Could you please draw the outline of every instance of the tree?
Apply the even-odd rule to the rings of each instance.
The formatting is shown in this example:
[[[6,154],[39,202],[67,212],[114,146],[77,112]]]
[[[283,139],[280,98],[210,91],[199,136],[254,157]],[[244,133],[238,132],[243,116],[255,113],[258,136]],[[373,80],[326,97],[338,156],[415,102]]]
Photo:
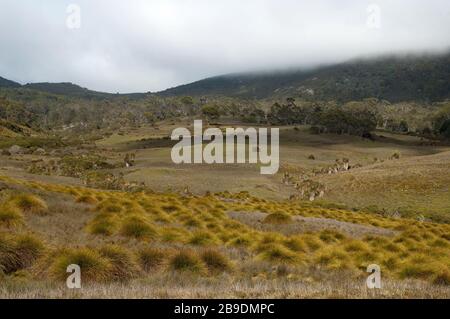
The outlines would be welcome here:
[[[439,134],[441,135],[445,138],[450,139],[450,119],[447,119],[447,120],[443,122],[439,130]]]
[[[184,96],[181,100],[182,103],[186,105],[193,105],[194,103],[194,101],[192,97],[190,96]]]
[[[220,112],[218,106],[210,104],[207,104],[203,106],[201,110],[203,115],[209,119],[210,120],[214,120],[219,118],[220,116]]]

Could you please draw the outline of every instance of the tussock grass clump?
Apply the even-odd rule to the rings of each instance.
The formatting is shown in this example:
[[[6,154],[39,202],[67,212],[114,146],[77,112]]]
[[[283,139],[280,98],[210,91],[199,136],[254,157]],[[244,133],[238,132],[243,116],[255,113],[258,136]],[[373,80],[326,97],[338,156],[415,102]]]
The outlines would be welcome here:
[[[403,266],[402,270],[400,272],[400,278],[404,279],[408,278],[413,279],[420,279],[427,280],[431,278],[435,273],[435,270],[432,265],[426,264],[421,264],[407,263],[407,264]]]
[[[117,203],[106,200],[97,205],[95,209],[95,210],[106,213],[121,213],[123,209],[123,207],[118,204]]]
[[[291,250],[295,252],[306,252],[307,250],[306,244],[304,242],[300,237],[292,237],[287,239],[283,242],[283,244],[284,246]]]
[[[123,220],[122,225],[120,231],[121,234],[127,237],[132,237],[138,239],[152,239],[156,238],[157,234],[157,230],[143,217],[139,216],[128,216]]]
[[[194,232],[188,243],[193,245],[197,245],[201,246],[206,245],[212,245],[217,244],[218,241],[216,237],[211,233],[207,231],[201,230],[202,231],[198,231]]]
[[[81,270],[81,277],[83,282],[104,282],[111,279],[111,271],[113,267],[109,259],[103,256],[98,252],[89,248],[82,248],[78,249],[61,250],[51,265],[50,272],[53,277],[59,280],[66,280],[67,276],[67,266],[74,264],[79,265]]]
[[[304,241],[310,251],[315,251],[322,247],[323,245],[323,244],[318,238],[313,235],[311,235],[307,234],[309,235],[304,235],[303,238]]]
[[[226,271],[230,269],[230,264],[227,258],[223,254],[216,250],[210,249],[205,249],[207,250],[203,250],[200,254],[200,257],[206,265],[210,271],[219,272],[221,272]]]
[[[172,257],[169,264],[172,269],[178,271],[187,271],[197,273],[204,271],[204,267],[201,260],[193,251],[187,250],[181,250]]]
[[[40,240],[33,236],[29,235],[23,235],[16,238],[16,245],[15,250],[17,255],[20,256],[21,264],[21,268],[26,268],[32,265],[32,263],[42,255],[45,249],[44,244]]]
[[[362,241],[352,240],[347,243],[343,247],[345,251],[350,253],[357,252],[367,251],[371,249],[370,248],[365,242]]]
[[[89,224],[87,229],[89,233],[93,234],[94,235],[100,235],[109,236],[113,235],[116,231],[118,227],[118,224],[116,220],[113,216],[109,215],[103,215],[103,214],[95,217],[93,221]]]
[[[15,270],[16,268],[17,261],[17,257],[14,251],[15,245],[11,237],[4,234],[0,233],[0,274],[5,273],[9,273]]]
[[[31,266],[34,261],[41,256],[44,250],[44,245],[37,238],[27,235],[19,236],[14,238],[6,235],[0,234],[0,272],[8,274]]]
[[[188,217],[183,218],[183,224],[188,227],[201,227],[202,223],[197,218],[190,216],[186,216]]]
[[[319,237],[323,242],[328,243],[332,243],[337,242],[345,238],[345,236],[337,231],[335,230],[330,230],[326,229],[328,230],[324,230],[320,233]]]
[[[252,241],[249,235],[240,235],[228,241],[228,243],[230,246],[239,247],[247,247],[251,245]]]
[[[262,251],[259,256],[261,259],[272,262],[289,263],[294,263],[298,261],[298,256],[293,252],[283,246],[276,244],[271,244],[264,246],[266,247],[259,249]]]
[[[346,269],[350,268],[350,258],[348,254],[340,249],[336,247],[326,247],[317,252],[315,259],[315,262],[320,265],[327,267],[329,269]]]
[[[20,209],[10,204],[3,204],[5,205],[0,205],[0,226],[12,227],[16,227],[22,225],[24,221],[24,219],[23,215],[20,210]]]
[[[263,223],[274,224],[287,224],[292,222],[293,221],[292,217],[288,214],[281,212],[276,212],[268,215],[264,218]]]
[[[163,250],[157,248],[147,247],[138,251],[137,255],[138,261],[142,269],[146,272],[148,272],[156,268],[162,266],[166,258],[166,253],[168,253]]]
[[[34,214],[43,215],[48,212],[48,207],[44,200],[43,200],[37,196],[30,194],[22,194],[14,196],[10,199],[10,203],[14,205],[24,212],[29,212]]]
[[[171,227],[163,227],[160,233],[160,237],[162,241],[167,242],[184,242],[188,232],[183,229],[179,228]]]
[[[76,202],[80,203],[84,203],[88,204],[93,205],[98,203],[98,200],[94,197],[90,195],[81,195],[77,197]]]
[[[387,269],[388,271],[393,272],[398,268],[400,262],[398,256],[394,255],[393,255],[385,258],[382,262],[383,267]]]
[[[113,280],[120,281],[126,281],[136,276],[138,271],[137,266],[134,261],[131,254],[128,251],[121,247],[116,245],[109,245],[101,248],[99,251],[101,255],[109,260],[112,266],[110,271],[110,275]]]
[[[161,209],[165,212],[169,214],[172,213],[182,210],[180,206],[171,204],[173,205],[167,204],[169,205],[165,205],[161,206]]]
[[[450,270],[448,269],[444,269],[440,271],[434,276],[433,281],[434,284],[439,285],[450,286]]]

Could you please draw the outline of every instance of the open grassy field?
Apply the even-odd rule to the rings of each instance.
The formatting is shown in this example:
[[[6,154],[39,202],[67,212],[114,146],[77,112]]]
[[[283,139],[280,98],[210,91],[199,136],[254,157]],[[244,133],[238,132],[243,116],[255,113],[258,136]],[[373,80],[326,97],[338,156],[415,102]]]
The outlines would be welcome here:
[[[166,124],[158,126],[135,129],[101,139],[87,149],[72,150],[72,154],[94,153],[105,158],[109,165],[99,171],[123,175],[126,183],[137,181],[146,184],[131,191],[88,187],[82,178],[64,175],[65,169],[50,174],[34,173],[26,168],[34,161],[58,160],[62,155],[0,155],[0,297],[50,298],[105,297],[195,298],[199,297],[352,298],[392,297],[450,298],[450,195],[448,187],[450,180],[450,148],[444,145],[426,146],[419,138],[378,132],[375,141],[346,136],[310,134],[306,127],[282,127],[280,137],[281,167],[277,175],[261,175],[257,165],[174,165],[170,159],[171,142],[167,138],[172,129],[187,123]],[[83,289],[73,291],[65,288],[66,266],[73,263],[82,265]],[[372,264],[380,264],[384,287],[377,291],[366,289],[367,267]],[[135,165],[127,168],[116,164],[128,153],[135,153]],[[323,194],[310,196],[316,189],[319,184]],[[349,164],[347,169],[341,169],[343,159]]]

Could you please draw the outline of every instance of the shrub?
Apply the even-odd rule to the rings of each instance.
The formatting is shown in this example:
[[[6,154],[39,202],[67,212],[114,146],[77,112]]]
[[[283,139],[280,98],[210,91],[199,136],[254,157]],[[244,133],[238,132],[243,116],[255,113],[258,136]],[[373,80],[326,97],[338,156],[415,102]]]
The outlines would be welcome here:
[[[148,247],[138,251],[138,260],[141,267],[144,271],[148,272],[157,267],[161,266],[166,258],[166,254],[163,250],[155,248]]]
[[[81,267],[81,277],[83,282],[103,282],[111,279],[111,271],[113,268],[110,261],[95,250],[88,248],[81,248],[79,249],[73,249],[60,251],[59,254],[51,265],[50,272],[52,276],[59,280],[66,280],[67,276],[67,265],[75,264]]]
[[[285,213],[281,212],[275,212],[277,213],[273,213],[266,216],[263,221],[264,223],[277,224],[284,224],[291,223],[292,221],[292,217],[289,215]]]
[[[205,263],[209,270],[216,271],[224,271],[229,270],[230,266],[229,262],[225,256],[218,251],[212,249],[208,249],[201,252],[200,256],[204,263]]]
[[[6,204],[4,205],[0,205],[0,225],[2,225],[8,227],[14,227],[19,226],[23,224],[23,216],[19,208],[15,207],[11,205]]]
[[[136,275],[137,271],[137,267],[133,260],[131,254],[127,251],[119,246],[115,245],[107,245],[109,246],[102,247],[99,251],[101,255],[109,260],[112,265],[111,269],[110,274],[113,280],[122,281],[126,281],[132,278]]]
[[[24,212],[28,212],[41,215],[47,213],[48,211],[48,207],[46,203],[42,199],[37,196],[29,194],[20,194],[22,195],[17,195],[11,198],[10,202],[20,209]]]
[[[173,270],[181,271],[200,272],[204,270],[201,259],[193,252],[188,250],[183,250],[174,255],[170,261],[170,265]]]
[[[156,237],[157,233],[156,229],[144,218],[140,216],[128,216],[123,222],[121,228],[121,234],[128,237],[132,237],[138,239],[153,239]]]

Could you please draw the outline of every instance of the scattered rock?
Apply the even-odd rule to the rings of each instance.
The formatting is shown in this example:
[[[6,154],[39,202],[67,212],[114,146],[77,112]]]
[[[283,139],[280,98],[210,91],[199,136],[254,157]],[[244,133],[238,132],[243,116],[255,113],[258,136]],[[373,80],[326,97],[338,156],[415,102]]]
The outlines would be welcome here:
[[[11,155],[22,154],[24,154],[24,149],[21,147],[17,145],[12,145],[14,146],[11,146],[8,150]]]
[[[35,155],[46,155],[46,151],[42,148],[38,148],[32,153]]]

